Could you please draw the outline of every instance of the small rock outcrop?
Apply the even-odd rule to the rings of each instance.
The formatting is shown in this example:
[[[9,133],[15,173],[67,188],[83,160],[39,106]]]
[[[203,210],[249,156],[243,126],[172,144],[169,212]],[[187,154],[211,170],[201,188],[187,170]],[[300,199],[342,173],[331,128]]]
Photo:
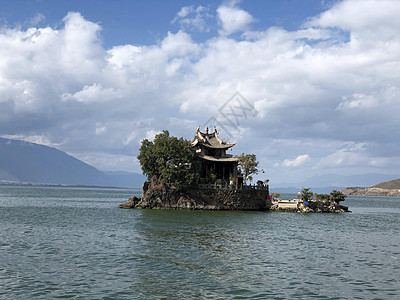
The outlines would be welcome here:
[[[309,201],[307,205],[301,199],[295,199],[293,200],[273,200],[272,205],[270,209],[272,211],[289,212],[312,213],[334,213],[349,212],[348,207],[341,205],[334,201],[328,200],[322,201],[324,200],[315,200]]]
[[[299,203],[298,210],[298,212],[306,213],[310,212],[323,213],[338,213],[349,212],[348,207],[341,205],[338,203],[334,201],[324,201],[318,200],[316,201],[310,201],[307,205],[303,203]]]
[[[122,204],[120,204],[120,208],[130,209],[131,208],[135,208],[135,207],[137,204],[141,199],[136,197],[137,196],[134,196],[130,197],[126,203]]]

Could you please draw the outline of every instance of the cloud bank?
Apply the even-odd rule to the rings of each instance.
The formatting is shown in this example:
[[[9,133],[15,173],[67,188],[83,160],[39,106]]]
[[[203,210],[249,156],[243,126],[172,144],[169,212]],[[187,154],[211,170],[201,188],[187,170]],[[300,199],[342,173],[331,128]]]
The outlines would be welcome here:
[[[102,25],[89,21],[80,12],[71,12],[66,15],[60,28],[40,27],[34,25],[28,29],[4,28],[0,31],[0,135],[41,142],[57,147],[102,169],[139,171],[136,157],[141,139],[152,136],[161,130],[168,129],[171,133],[191,139],[198,125],[204,124],[237,90],[255,107],[257,115],[242,121],[233,138],[238,144],[236,152],[255,153],[270,179],[281,182],[301,179],[308,175],[332,172],[343,174],[359,174],[367,172],[396,173],[400,166],[400,120],[398,116],[400,109],[400,3],[396,1],[372,1],[340,1],[322,13],[305,20],[302,27],[292,32],[280,27],[269,27],[262,31],[251,30],[255,19],[235,3],[223,4],[214,12],[200,6],[183,8],[172,21],[181,25],[182,29],[176,32],[166,32],[164,38],[153,45],[119,45],[105,50],[101,40]],[[197,42],[192,39],[192,31],[208,31],[204,19],[213,17],[219,22],[218,32],[206,41]]]

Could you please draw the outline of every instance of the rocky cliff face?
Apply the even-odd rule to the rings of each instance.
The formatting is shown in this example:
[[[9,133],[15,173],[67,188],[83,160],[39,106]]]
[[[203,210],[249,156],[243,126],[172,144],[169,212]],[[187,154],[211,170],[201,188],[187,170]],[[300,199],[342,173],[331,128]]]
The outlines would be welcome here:
[[[143,186],[143,194],[142,198],[132,197],[124,204],[120,204],[122,208],[158,208],[181,209],[223,210],[255,210],[262,211],[269,210],[271,205],[271,201],[267,199],[269,193],[268,189],[235,190],[223,189],[199,189],[195,188],[183,190],[179,190],[161,183],[158,179],[154,179],[150,182],[145,182]]]

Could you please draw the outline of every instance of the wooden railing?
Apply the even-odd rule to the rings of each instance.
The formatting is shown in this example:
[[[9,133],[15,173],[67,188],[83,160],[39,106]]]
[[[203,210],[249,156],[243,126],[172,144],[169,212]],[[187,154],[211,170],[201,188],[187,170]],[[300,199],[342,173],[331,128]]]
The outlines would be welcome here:
[[[199,184],[196,186],[200,189],[211,189],[230,190],[266,190],[268,189],[268,185],[242,185],[219,184],[214,183],[209,183],[211,184]]]

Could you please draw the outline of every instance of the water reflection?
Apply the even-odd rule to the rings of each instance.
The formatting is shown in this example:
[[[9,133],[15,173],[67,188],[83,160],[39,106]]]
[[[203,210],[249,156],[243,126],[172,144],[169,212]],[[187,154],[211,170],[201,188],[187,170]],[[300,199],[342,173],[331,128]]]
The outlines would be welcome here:
[[[140,218],[140,224],[137,229],[142,238],[141,253],[134,253],[133,257],[139,258],[139,280],[138,285],[132,288],[138,289],[145,295],[150,293],[154,295],[165,293],[165,286],[168,286],[169,293],[166,297],[192,297],[197,296],[215,298],[221,297],[226,292],[240,295],[253,294],[248,288],[250,261],[254,261],[254,254],[249,244],[257,242],[253,232],[248,232],[248,224],[253,222],[263,213],[246,212],[170,211],[144,210]],[[247,265],[245,260],[250,260]],[[256,233],[258,228],[254,228]]]
[[[379,231],[385,231],[393,237],[397,229],[391,228],[397,221],[393,219],[383,221],[379,214],[373,215],[336,214],[330,215],[314,214],[306,215],[286,213],[232,212],[156,210],[143,210],[138,217],[136,230],[140,241],[131,256],[135,261],[136,279],[131,288],[143,296],[165,297],[173,299],[198,297],[214,299],[239,298],[243,299],[264,298],[272,298],[315,297],[323,295],[328,298],[345,297],[358,294],[362,297],[374,292],[367,289],[376,288],[377,284],[387,289],[389,295],[400,272],[393,263],[398,257],[398,243],[389,241]],[[386,281],[380,280],[380,274],[385,274]],[[390,269],[390,275],[385,271]]]

